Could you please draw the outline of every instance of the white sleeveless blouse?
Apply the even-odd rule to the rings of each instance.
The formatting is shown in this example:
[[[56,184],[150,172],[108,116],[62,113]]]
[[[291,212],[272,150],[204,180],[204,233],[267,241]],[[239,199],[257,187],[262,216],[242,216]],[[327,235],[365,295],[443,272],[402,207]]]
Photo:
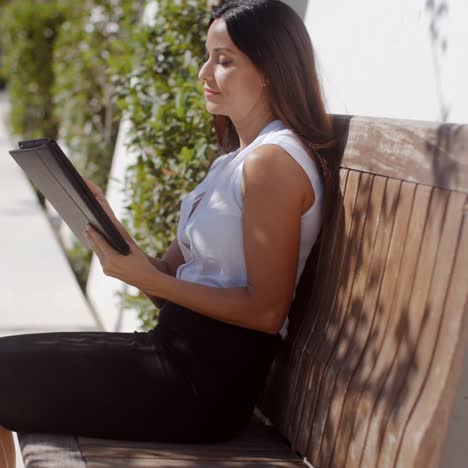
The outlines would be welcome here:
[[[178,243],[185,260],[177,269],[176,278],[213,287],[247,287],[247,276],[243,246],[241,181],[244,160],[251,150],[262,144],[274,144],[283,148],[303,169],[309,178],[315,192],[315,201],[311,208],[302,215],[301,226],[300,252],[296,280],[296,288],[307,258],[320,230],[323,216],[324,188],[316,165],[307,153],[298,137],[278,119],[269,123],[260,133],[253,142],[241,151],[237,150],[218,157],[212,165],[208,174],[200,184],[182,199],[177,235]],[[287,336],[288,318],[286,318],[279,333],[283,339]],[[293,299],[297,292],[295,287]],[[198,200],[199,204],[193,209]]]

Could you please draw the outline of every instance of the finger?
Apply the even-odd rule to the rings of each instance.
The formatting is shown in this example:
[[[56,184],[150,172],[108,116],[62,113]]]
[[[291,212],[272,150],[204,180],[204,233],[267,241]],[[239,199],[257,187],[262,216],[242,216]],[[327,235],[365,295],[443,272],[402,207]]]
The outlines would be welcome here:
[[[115,222],[119,222],[114,213],[113,210],[108,201],[104,195],[101,189],[85,179],[84,179],[86,183],[87,183],[93,194],[100,204],[108,216]]]
[[[95,191],[99,190],[99,187],[88,179],[86,178],[87,177],[81,176],[86,185],[93,191]]]
[[[88,230],[88,234],[95,244],[101,251],[102,255],[107,256],[114,255],[117,253],[102,234],[91,226]]]
[[[108,214],[113,215],[115,216],[112,209],[101,188],[100,188],[96,185],[84,177],[83,178],[83,179],[95,197],[101,204],[105,208],[107,209]]]
[[[102,190],[96,185],[84,177],[82,177],[85,182],[95,196],[97,200],[101,202],[101,205],[106,209],[106,213],[115,221],[117,221],[120,225],[120,223],[115,214],[113,210],[105,196]]]
[[[103,253],[99,246],[92,236],[88,233],[86,233],[86,237],[89,244],[91,248],[98,257],[101,263],[102,263],[103,259]]]
[[[113,210],[105,196],[100,188],[84,177],[82,177],[83,179],[90,189],[95,197],[101,205],[104,210],[109,217],[114,223],[121,234],[126,241],[130,243],[134,243],[133,239],[128,232],[125,227],[121,222],[116,216]]]
[[[126,241],[133,244],[134,243],[135,243],[133,239],[128,232],[122,222],[120,222],[114,215],[113,219],[116,225],[116,226]]]
[[[126,241],[130,243],[134,243],[133,239],[128,232],[123,224],[116,216],[109,204],[107,203],[105,207],[103,207],[109,217],[113,222],[118,230]]]
[[[108,203],[103,207],[106,213],[119,231],[124,238],[127,242],[133,242],[133,240],[125,228],[125,227],[117,217]]]
[[[104,195],[103,194],[103,192],[101,188],[100,188],[95,184],[86,178],[82,176],[82,178],[88,187],[91,191],[96,197]]]

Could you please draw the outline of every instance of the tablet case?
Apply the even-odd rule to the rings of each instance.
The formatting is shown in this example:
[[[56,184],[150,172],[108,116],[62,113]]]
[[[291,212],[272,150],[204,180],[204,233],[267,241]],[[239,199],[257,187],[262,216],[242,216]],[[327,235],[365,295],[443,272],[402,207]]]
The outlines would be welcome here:
[[[52,205],[84,246],[91,248],[85,236],[85,231],[88,224],[92,224],[120,254],[127,255],[130,251],[129,245],[118,230],[70,161],[54,139],[47,138],[31,140],[18,142],[20,149],[8,151],[11,155],[45,197]]]

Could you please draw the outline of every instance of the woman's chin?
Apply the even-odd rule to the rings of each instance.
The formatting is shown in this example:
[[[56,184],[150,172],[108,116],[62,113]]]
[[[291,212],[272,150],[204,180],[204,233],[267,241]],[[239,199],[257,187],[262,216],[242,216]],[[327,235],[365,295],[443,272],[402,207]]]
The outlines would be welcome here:
[[[214,103],[207,101],[206,104],[206,110],[210,113],[214,115],[223,115],[227,116],[228,114],[225,112],[223,112],[221,106],[218,105]]]
[[[205,105],[206,105],[206,109],[210,112],[215,112],[219,109],[219,105],[210,101],[206,100]]]

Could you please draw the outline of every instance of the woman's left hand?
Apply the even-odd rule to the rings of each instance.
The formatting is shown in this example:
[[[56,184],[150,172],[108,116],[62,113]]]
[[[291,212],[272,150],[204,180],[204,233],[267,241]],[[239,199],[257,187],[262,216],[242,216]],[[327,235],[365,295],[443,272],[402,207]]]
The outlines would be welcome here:
[[[98,257],[104,272],[107,275],[119,279],[128,284],[134,286],[143,291],[148,291],[151,286],[155,284],[158,274],[161,274],[150,262],[144,252],[133,242],[129,243],[131,252],[127,255],[122,255],[114,249],[100,233],[92,226],[89,225],[86,231],[86,236],[93,250]]]

